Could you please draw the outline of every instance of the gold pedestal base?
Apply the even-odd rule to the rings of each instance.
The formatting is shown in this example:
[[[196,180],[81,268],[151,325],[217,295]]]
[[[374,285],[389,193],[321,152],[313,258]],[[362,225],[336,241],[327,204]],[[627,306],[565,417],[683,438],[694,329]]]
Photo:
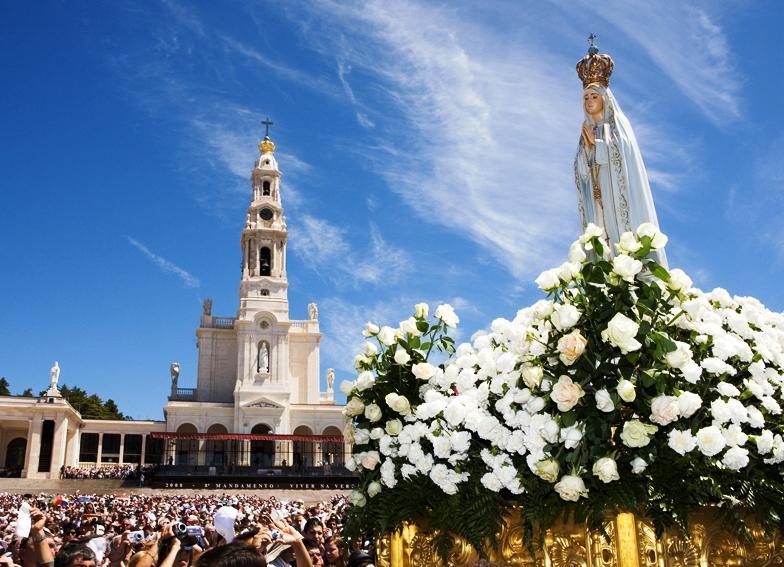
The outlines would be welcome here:
[[[488,560],[480,562],[475,549],[462,540],[457,542],[446,564],[433,552],[430,544],[434,534],[418,530],[417,525],[408,525],[400,531],[377,542],[377,567],[452,567],[482,565],[533,567],[759,567],[784,566],[784,547],[778,535],[767,535],[760,530],[755,530],[753,544],[745,545],[725,531],[712,511],[707,509],[693,516],[688,537],[672,532],[665,532],[661,538],[657,538],[652,523],[631,513],[622,513],[605,523],[606,538],[600,532],[588,530],[584,525],[559,523],[546,532],[543,548],[533,556],[526,549],[518,510],[509,515],[505,527],[498,536],[498,546],[490,551]]]

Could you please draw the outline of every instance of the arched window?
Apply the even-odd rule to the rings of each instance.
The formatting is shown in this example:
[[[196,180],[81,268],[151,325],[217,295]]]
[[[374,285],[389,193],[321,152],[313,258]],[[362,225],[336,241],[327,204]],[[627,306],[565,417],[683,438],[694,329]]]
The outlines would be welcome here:
[[[264,182],[263,180],[262,191],[262,195],[265,196],[270,196],[271,192],[271,186],[269,181],[265,180]]]
[[[269,373],[270,363],[270,352],[269,345],[266,341],[262,341],[258,343],[257,364],[257,372]]]
[[[261,276],[269,276],[271,273],[272,267],[271,250],[267,247],[262,247],[259,252],[259,260],[260,272],[259,272]]]

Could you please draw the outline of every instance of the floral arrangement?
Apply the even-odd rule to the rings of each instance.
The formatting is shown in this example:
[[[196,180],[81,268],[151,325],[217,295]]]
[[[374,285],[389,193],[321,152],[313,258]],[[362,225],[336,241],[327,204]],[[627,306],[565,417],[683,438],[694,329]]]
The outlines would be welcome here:
[[[771,312],[754,298],[730,296],[723,288],[702,293],[682,270],[667,270],[649,257],[668,240],[649,223],[632,232],[623,233],[614,255],[606,248],[603,231],[592,224],[569,249],[568,260],[535,280],[548,297],[518,312],[512,320],[499,319],[457,348],[447,332],[460,322],[450,305],[440,305],[430,319],[427,304],[415,305],[414,315],[394,328],[368,323],[363,333],[370,339],[356,360],[357,380],[340,384],[346,396],[347,437],[355,445],[348,465],[360,471],[360,485],[353,495],[348,532],[388,533],[407,521],[423,521],[443,534],[442,551],[451,547],[450,534],[462,536],[481,551],[501,526],[504,510],[511,504],[520,503],[530,537],[565,513],[598,528],[609,512],[632,511],[647,515],[659,529],[674,525],[685,528],[690,511],[712,504],[740,534],[751,517],[767,528],[780,526],[784,515],[782,398],[784,394],[784,315]]]

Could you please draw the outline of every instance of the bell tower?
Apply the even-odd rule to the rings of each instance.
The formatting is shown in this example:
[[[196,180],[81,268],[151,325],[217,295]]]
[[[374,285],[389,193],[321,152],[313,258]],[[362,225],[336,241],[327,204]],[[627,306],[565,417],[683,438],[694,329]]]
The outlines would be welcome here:
[[[288,320],[288,309],[286,263],[286,247],[288,236],[280,192],[280,182],[281,174],[274,154],[275,146],[269,136],[270,120],[262,121],[268,131],[258,147],[260,152],[251,175],[252,196],[247,212],[246,223],[241,235],[242,263],[239,319],[252,320],[259,311],[271,313],[279,320]]]

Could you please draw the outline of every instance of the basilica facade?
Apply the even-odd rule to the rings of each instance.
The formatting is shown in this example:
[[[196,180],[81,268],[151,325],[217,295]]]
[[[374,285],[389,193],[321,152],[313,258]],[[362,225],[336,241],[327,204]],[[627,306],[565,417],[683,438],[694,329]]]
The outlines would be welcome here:
[[[216,467],[225,466],[266,469],[295,466],[299,469],[343,464],[347,448],[342,441],[342,406],[336,405],[333,394],[334,370],[325,371],[326,391],[321,391],[319,307],[311,302],[306,320],[290,320],[286,255],[288,236],[281,192],[281,174],[275,154],[275,145],[267,135],[259,145],[259,155],[251,172],[250,202],[241,236],[242,268],[239,277],[239,304],[235,316],[213,316],[211,299],[204,300],[197,336],[198,358],[196,388],[184,388],[179,386],[179,363],[171,364],[172,391],[163,410],[165,421],[112,421],[83,419],[58,393],[55,379],[44,397],[36,398],[0,397],[0,460],[8,474],[17,471],[27,478],[57,478],[63,466],[100,467],[122,464],[148,464]]]

